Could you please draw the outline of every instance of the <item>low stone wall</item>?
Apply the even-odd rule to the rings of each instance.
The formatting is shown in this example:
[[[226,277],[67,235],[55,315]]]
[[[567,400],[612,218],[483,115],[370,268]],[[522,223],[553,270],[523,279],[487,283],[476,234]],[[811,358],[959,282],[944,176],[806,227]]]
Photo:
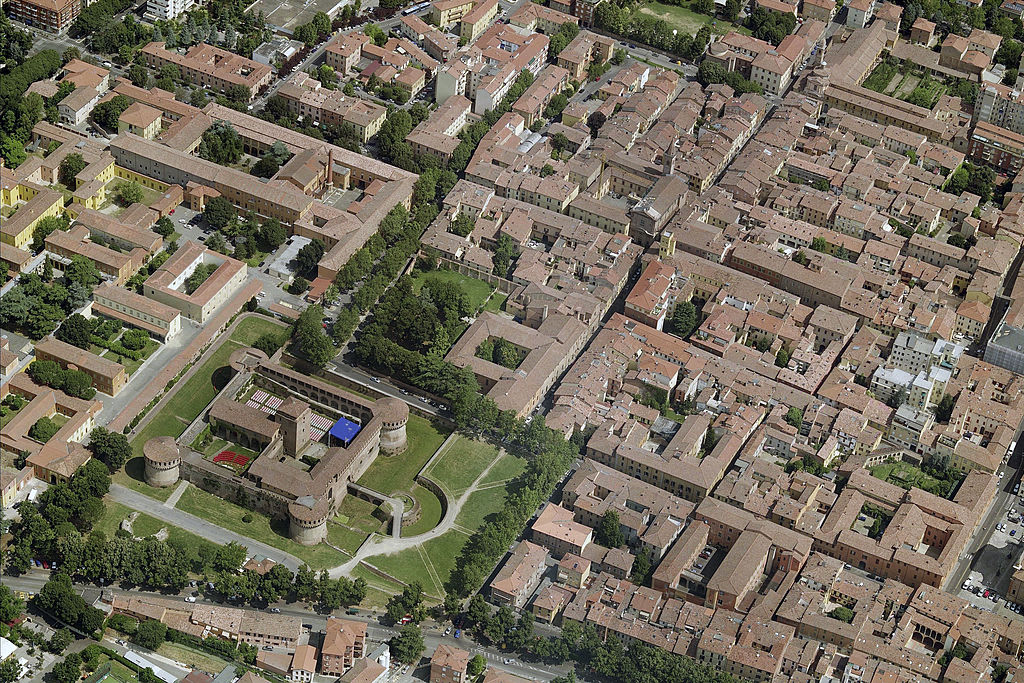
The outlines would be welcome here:
[[[416,482],[434,494],[440,502],[442,514],[441,519],[443,520],[447,514],[449,503],[447,494],[443,490],[440,485],[435,482],[424,474],[420,474],[415,477]]]
[[[199,488],[227,501],[268,516],[280,519],[288,519],[288,500],[282,496],[258,487],[255,483],[239,476],[227,469],[219,466],[203,458],[201,454],[189,450],[182,456],[181,477]]]

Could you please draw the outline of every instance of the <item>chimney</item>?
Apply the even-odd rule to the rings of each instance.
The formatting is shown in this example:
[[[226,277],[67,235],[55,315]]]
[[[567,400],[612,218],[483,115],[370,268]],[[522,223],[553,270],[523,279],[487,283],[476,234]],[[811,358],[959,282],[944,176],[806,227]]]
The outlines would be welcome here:
[[[326,185],[328,189],[332,189],[334,187],[333,178],[333,147],[329,147],[328,150],[327,175]]]

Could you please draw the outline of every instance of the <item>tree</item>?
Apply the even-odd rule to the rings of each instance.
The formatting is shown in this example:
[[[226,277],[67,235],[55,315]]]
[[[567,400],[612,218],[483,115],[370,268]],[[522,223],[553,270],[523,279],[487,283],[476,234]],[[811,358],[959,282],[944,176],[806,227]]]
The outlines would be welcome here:
[[[411,624],[406,624],[400,629],[398,634],[391,639],[390,644],[391,653],[397,661],[410,665],[418,662],[425,648],[422,632],[418,626]]]
[[[142,88],[148,88],[150,83],[150,75],[148,70],[144,64],[133,64],[129,69],[127,75],[132,84]]]
[[[260,228],[259,237],[263,245],[267,251],[274,251],[287,240],[288,233],[286,228],[282,226],[278,220],[272,218],[263,223]]]
[[[117,472],[132,456],[132,449],[125,435],[119,432],[112,432],[103,427],[97,427],[90,433],[90,440],[88,448],[94,457],[106,465],[110,472]]]
[[[74,190],[77,186],[76,176],[86,168],[87,164],[80,153],[75,152],[67,155],[61,162],[58,168],[58,180],[68,188]]]
[[[118,122],[121,115],[131,104],[131,100],[127,97],[123,95],[117,95],[110,100],[96,105],[90,115],[92,119],[96,124],[105,129],[111,131],[116,131],[118,126]]]
[[[787,423],[798,429],[801,427],[803,418],[803,410],[795,407],[790,407],[785,417],[784,418]]]
[[[153,228],[154,232],[155,232],[162,237],[166,238],[172,235],[175,230],[174,226],[171,220],[165,216],[163,216],[157,220]]]
[[[482,655],[476,653],[470,660],[467,668],[467,672],[470,677],[474,678],[482,673],[486,667],[486,661]]]
[[[775,361],[775,366],[783,368],[787,367],[790,359],[790,353],[785,347],[781,347],[776,354]]]
[[[142,202],[143,198],[143,191],[141,185],[134,181],[130,181],[126,182],[122,181],[118,185],[116,189],[116,194],[122,205],[127,206],[136,203]]]
[[[625,544],[625,538],[621,529],[618,512],[612,509],[606,511],[594,532],[594,538],[596,543],[609,548],[617,548]]]
[[[75,683],[81,678],[81,656],[77,653],[71,653],[65,659],[54,666],[51,672],[52,680],[58,683]]]
[[[853,610],[844,606],[838,606],[827,614],[832,618],[847,623],[852,623],[854,616],[855,616]]]
[[[650,571],[652,570],[650,555],[648,551],[642,549],[636,556],[631,573],[631,577],[634,583],[638,585],[644,585],[649,578]]]
[[[591,137],[596,138],[600,130],[606,122],[606,117],[601,111],[595,111],[588,117],[587,124],[591,132]]]
[[[677,304],[673,312],[669,327],[671,332],[681,337],[685,338],[689,337],[697,326],[696,308],[690,301],[684,301]]]
[[[803,266],[810,264],[810,259],[803,250],[798,250],[791,257],[793,261]]]
[[[167,631],[167,626],[161,622],[153,619],[149,619],[140,623],[136,633],[132,640],[135,643],[145,648],[152,650],[156,650],[165,639]]]
[[[68,628],[64,627],[54,632],[48,644],[47,648],[51,653],[58,654],[62,654],[67,647],[73,642],[73,636]]]
[[[952,415],[955,404],[955,396],[944,393],[934,410],[936,421],[943,424],[948,424]]]
[[[76,282],[87,287],[91,287],[99,283],[102,278],[94,262],[85,256],[77,255],[72,256],[70,263],[64,269],[64,274],[63,279],[66,285]]]
[[[467,611],[467,618],[471,624],[477,625],[481,630],[485,628],[490,618],[490,609],[482,595],[475,593],[468,604]]]
[[[208,129],[203,134],[199,149],[199,156],[215,163],[225,165],[237,163],[241,157],[243,150],[243,144],[237,132],[229,122],[218,120]]]
[[[963,249],[967,247],[967,238],[963,235],[959,233],[951,233],[947,238],[947,243],[952,246]]]
[[[16,657],[9,657],[0,664],[0,683],[15,683],[22,678],[22,666]]]
[[[82,349],[88,349],[91,343],[91,338],[94,327],[93,323],[82,315],[75,313],[66,319],[57,330],[55,335],[57,339]]]
[[[325,248],[323,242],[315,238],[302,247],[297,253],[294,260],[296,270],[300,273],[313,273],[325,252]]]
[[[10,588],[6,585],[0,584],[0,622],[4,623],[8,623],[15,620],[22,612],[24,608],[24,603],[13,594]]]
[[[214,197],[207,201],[203,214],[206,221],[215,228],[224,228],[236,215],[235,209],[231,202],[223,197]]]
[[[40,443],[46,443],[59,430],[59,426],[48,417],[45,416],[40,418],[32,425],[28,431],[28,436]]]
[[[739,0],[726,0],[723,15],[727,21],[735,23],[738,19],[741,8]]]

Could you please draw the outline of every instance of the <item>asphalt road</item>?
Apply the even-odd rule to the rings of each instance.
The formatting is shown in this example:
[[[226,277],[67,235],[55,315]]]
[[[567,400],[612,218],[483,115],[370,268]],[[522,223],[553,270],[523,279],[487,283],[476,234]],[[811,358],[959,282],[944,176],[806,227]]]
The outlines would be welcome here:
[[[425,622],[422,626],[426,649],[424,655],[428,659],[440,643],[455,645],[474,653],[483,655],[490,666],[530,680],[547,681],[567,673],[570,667],[566,665],[550,667],[515,661],[505,664],[504,660],[514,656],[493,648],[481,646],[465,634],[459,639],[454,639],[454,633],[444,636],[445,623]],[[323,631],[329,614],[317,613],[302,603],[282,603],[276,605],[282,615],[298,617],[314,631]],[[13,590],[37,593],[48,579],[49,571],[34,569],[21,577],[4,577],[4,584]],[[358,615],[343,615],[347,618],[367,623],[367,636],[370,641],[383,642],[397,634],[397,630],[380,624],[377,616],[361,609]],[[161,667],[171,669],[171,665],[151,656],[148,651],[133,646],[123,647],[111,642],[103,643],[123,653],[126,649],[133,649],[150,658]],[[112,587],[107,589],[117,595],[142,598],[157,595],[150,592]],[[422,666],[404,676],[397,677],[393,680],[413,680],[414,676],[423,680],[429,677],[428,667]],[[76,592],[96,594],[97,590],[94,586],[86,584],[76,584]],[[199,595],[196,604],[221,604]],[[267,611],[249,607],[238,607],[249,612],[263,612]],[[342,617],[343,611],[339,610],[337,615]],[[188,672],[180,671],[182,677]],[[166,595],[160,597],[175,597]]]

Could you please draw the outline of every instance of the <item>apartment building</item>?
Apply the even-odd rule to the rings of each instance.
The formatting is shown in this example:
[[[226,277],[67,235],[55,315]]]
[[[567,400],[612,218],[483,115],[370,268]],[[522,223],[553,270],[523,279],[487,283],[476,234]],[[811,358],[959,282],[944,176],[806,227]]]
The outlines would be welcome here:
[[[208,249],[196,242],[188,242],[147,279],[144,285],[144,296],[176,309],[184,316],[199,323],[203,323],[245,283],[247,269],[246,264]],[[186,289],[186,281],[199,266],[216,268],[193,292]]]
[[[548,64],[540,73],[519,99],[512,105],[512,111],[521,115],[526,125],[530,126],[543,115],[545,109],[553,97],[563,91],[569,82],[569,72],[564,68]]]
[[[81,0],[9,0],[5,4],[7,14],[14,19],[28,25],[53,33],[62,33],[68,29],[78,17],[82,5]]]
[[[461,41],[466,44],[470,44],[478,38],[492,23],[497,15],[499,7],[497,0],[481,0],[473,5],[473,9],[463,16],[460,20],[459,34]]]
[[[414,153],[430,155],[445,163],[462,141],[456,136],[468,124],[468,117],[472,108],[472,101],[461,95],[456,95],[449,98],[432,112],[426,120],[420,122],[405,138]]]
[[[458,22],[472,10],[475,4],[474,0],[436,0],[431,3],[431,7],[429,16],[431,23],[444,29]]]
[[[547,569],[546,562],[548,555],[546,548],[522,539],[516,546],[509,557],[490,583],[490,591],[491,601],[501,605],[507,605],[517,610],[523,609],[540,582]]]
[[[154,41],[143,47],[141,52],[148,66],[158,70],[163,64],[174,64],[178,66],[183,77],[187,77],[193,83],[224,92],[234,86],[241,86],[247,89],[249,101],[257,97],[262,89],[269,85],[273,78],[273,69],[268,66],[216,47],[203,43],[196,44],[184,56],[165,48],[165,43]]]
[[[96,390],[114,397],[127,385],[128,377],[124,366],[54,338],[44,338],[35,344],[35,356],[37,360],[52,360],[65,369],[71,366],[88,374]]]
[[[320,124],[335,125],[350,131],[364,144],[381,129],[387,114],[387,109],[381,105],[356,97],[348,97],[339,90],[332,90],[322,87],[321,83],[304,72],[297,72],[280,86],[277,94],[286,100],[291,111],[300,116]]]
[[[591,64],[603,65],[610,59],[614,50],[615,42],[609,38],[595,34],[589,31],[582,30],[563,49],[558,56],[557,65],[568,72],[571,80],[582,81],[586,79],[587,71]]]
[[[553,503],[548,503],[531,526],[531,537],[533,542],[548,549],[553,557],[560,559],[567,554],[582,555],[592,541],[593,532],[591,528],[575,521],[573,512]]]
[[[467,676],[467,669],[470,657],[470,653],[462,649],[442,643],[436,649],[431,658],[429,683],[463,683]]]
[[[566,23],[579,24],[579,19],[562,11],[534,3],[528,3],[520,6],[509,18],[508,23],[523,29],[527,32],[539,32],[549,35],[557,32],[562,25]]]
[[[1024,135],[1019,134],[983,121],[979,121],[970,136],[967,153],[972,160],[994,167],[1005,173],[1016,174],[1024,165]]]
[[[58,257],[68,260],[77,255],[85,257],[94,263],[100,272],[112,278],[119,285],[127,281],[143,264],[146,254],[142,248],[126,254],[95,243],[90,240],[90,231],[84,225],[74,225],[68,231],[56,230],[45,239],[46,250]]]
[[[179,310],[111,283],[106,283],[94,290],[91,311],[93,315],[98,315],[119,320],[131,326],[145,330],[166,342],[176,336],[181,328],[181,316]]]
[[[146,13],[147,17],[156,20],[170,21],[191,10],[196,5],[196,0],[147,0],[146,9]]]
[[[366,631],[366,626],[365,622],[329,617],[326,624],[320,652],[320,674],[327,676],[342,676],[366,655],[365,647]]]
[[[118,122],[118,134],[128,132],[147,139],[153,139],[161,132],[162,122],[162,112],[145,104],[134,102],[120,116]]]

